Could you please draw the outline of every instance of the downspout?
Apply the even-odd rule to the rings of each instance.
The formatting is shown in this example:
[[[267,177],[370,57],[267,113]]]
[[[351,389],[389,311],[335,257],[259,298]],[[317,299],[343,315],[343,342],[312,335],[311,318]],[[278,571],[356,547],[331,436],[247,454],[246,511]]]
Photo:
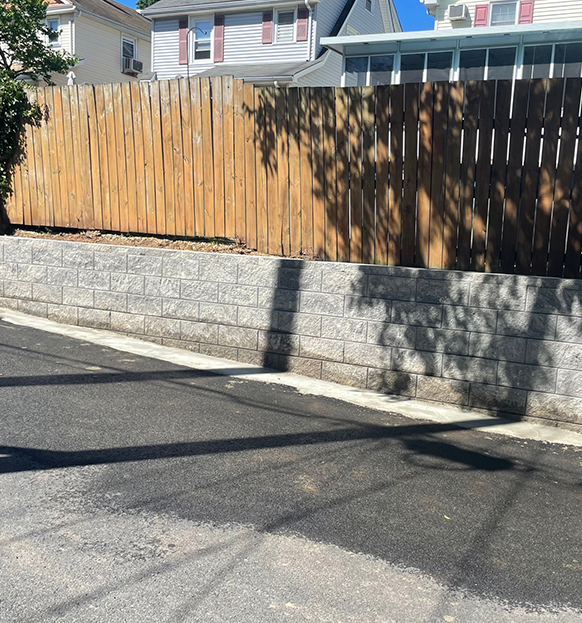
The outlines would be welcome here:
[[[304,0],[304,3],[309,13],[309,30],[308,34],[309,38],[309,52],[308,59],[309,61],[314,60],[315,56],[315,51],[312,49],[314,44],[314,39],[315,39],[313,31],[314,25],[313,14],[314,16],[314,7],[311,5],[310,0]]]

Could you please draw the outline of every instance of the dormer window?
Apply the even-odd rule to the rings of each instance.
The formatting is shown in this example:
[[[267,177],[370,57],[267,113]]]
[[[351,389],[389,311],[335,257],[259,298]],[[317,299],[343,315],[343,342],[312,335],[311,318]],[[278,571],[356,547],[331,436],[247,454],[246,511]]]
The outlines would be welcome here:
[[[276,35],[275,39],[276,43],[291,43],[295,41],[295,10],[290,11],[277,11]]]
[[[512,25],[516,24],[517,14],[517,2],[492,2],[490,6],[490,25],[495,26]]]

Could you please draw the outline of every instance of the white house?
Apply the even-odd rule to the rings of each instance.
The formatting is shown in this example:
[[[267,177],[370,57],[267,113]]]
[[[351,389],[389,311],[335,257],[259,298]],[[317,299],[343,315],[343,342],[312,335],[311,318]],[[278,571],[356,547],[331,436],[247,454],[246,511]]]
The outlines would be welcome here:
[[[321,38],[330,35],[356,36],[363,33],[390,33],[402,31],[393,0],[305,0],[301,3],[285,0],[161,0],[141,12],[153,21],[152,69],[159,80],[184,76],[230,75],[257,83],[268,83],[322,86],[339,86],[342,74],[342,55],[321,48]]]
[[[386,84],[446,80],[520,79],[529,78],[582,76],[582,0],[504,0],[453,2],[446,0],[421,0],[430,13],[436,16],[435,30],[390,34],[360,36],[349,38],[344,36],[326,37],[320,42],[328,49],[343,54],[344,68],[342,85]]]
[[[57,33],[47,41],[47,45],[74,55],[80,59],[78,65],[72,69],[71,77],[57,75],[52,78],[58,84],[66,84],[69,79],[77,84],[90,83],[124,82],[146,77],[151,74],[151,23],[137,12],[113,0],[50,0],[47,12],[47,23]]]

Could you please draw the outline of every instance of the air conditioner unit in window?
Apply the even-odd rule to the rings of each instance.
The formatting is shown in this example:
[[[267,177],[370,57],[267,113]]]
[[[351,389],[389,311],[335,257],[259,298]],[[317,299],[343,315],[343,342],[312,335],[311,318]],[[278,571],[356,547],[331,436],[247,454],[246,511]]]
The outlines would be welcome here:
[[[448,8],[449,19],[451,22],[455,22],[466,21],[469,16],[467,5],[461,4],[459,5],[453,5]]]
[[[430,11],[431,11],[439,7],[440,3],[440,0],[420,0],[423,5]]]
[[[143,73],[143,62],[136,59],[124,57],[123,60],[123,73],[132,75],[136,75],[142,73]]]

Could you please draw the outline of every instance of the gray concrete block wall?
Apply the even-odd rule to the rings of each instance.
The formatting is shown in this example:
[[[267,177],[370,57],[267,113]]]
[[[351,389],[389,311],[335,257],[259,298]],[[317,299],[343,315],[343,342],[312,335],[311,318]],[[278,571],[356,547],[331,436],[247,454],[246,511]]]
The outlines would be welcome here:
[[[248,363],[260,364],[362,388],[551,422],[572,427],[582,426],[582,281],[314,262],[263,257],[213,254],[22,238],[0,237],[0,305],[65,323],[106,329],[167,345]]]

